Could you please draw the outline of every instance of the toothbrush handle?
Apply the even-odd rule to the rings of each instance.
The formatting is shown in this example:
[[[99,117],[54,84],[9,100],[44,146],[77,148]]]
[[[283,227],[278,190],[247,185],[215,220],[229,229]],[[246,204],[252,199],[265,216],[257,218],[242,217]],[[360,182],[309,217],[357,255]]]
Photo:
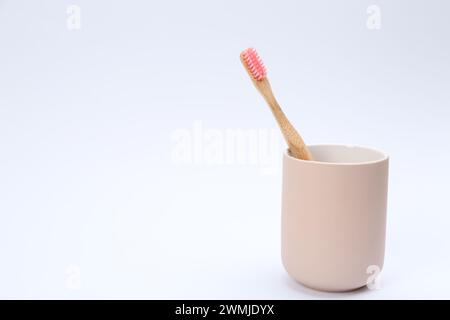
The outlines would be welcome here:
[[[255,85],[266,101],[270,107],[273,114],[278,124],[289,147],[289,151],[294,157],[305,160],[313,160],[312,156],[301,136],[290,122],[282,110],[275,97],[273,93],[269,82],[266,77],[263,81],[254,81]]]

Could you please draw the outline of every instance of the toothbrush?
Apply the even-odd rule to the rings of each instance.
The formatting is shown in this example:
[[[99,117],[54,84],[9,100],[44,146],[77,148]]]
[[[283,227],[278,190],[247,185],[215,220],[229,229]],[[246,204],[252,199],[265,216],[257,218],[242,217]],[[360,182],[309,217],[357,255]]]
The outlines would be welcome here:
[[[266,69],[256,50],[252,48],[249,48],[241,52],[240,57],[242,63],[247,71],[255,86],[261,94],[270,107],[277,122],[288,145],[290,154],[296,158],[306,160],[311,160],[313,159],[311,154],[300,135],[289,121],[276,100],[267,77]]]

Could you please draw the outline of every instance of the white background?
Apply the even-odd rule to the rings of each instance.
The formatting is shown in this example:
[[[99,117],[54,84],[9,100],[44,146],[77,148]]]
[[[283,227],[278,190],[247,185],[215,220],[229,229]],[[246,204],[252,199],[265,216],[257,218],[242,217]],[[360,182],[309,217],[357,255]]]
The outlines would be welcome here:
[[[0,298],[224,298],[281,299],[350,298],[450,298],[450,238],[449,171],[450,25],[448,1],[199,1],[112,1],[0,0]],[[206,164],[203,157],[196,163],[179,163],[173,155],[179,143],[173,139],[177,132],[193,133],[196,123],[219,134],[235,129],[277,130],[269,110],[251,84],[238,59],[240,51],[249,46],[257,48],[268,67],[272,85],[281,104],[308,143],[338,143],[368,145],[385,151],[391,156],[386,258],[379,291],[365,289],[339,295],[308,290],[289,278],[282,267],[280,255],[280,205],[281,179],[278,161],[265,173],[259,163]],[[67,7],[72,4],[81,7],[81,30],[67,28]],[[367,28],[367,8],[374,3],[381,9],[381,30]],[[279,136],[280,148],[272,152],[279,161],[283,144]]]

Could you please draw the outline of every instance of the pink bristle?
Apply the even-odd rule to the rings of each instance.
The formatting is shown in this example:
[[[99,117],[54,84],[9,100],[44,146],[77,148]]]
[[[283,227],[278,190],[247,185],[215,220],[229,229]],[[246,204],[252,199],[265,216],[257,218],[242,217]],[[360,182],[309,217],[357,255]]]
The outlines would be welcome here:
[[[250,73],[255,80],[259,81],[263,80],[266,76],[267,72],[265,67],[261,59],[255,49],[251,48],[247,48],[249,49],[244,50],[242,54],[244,60]]]

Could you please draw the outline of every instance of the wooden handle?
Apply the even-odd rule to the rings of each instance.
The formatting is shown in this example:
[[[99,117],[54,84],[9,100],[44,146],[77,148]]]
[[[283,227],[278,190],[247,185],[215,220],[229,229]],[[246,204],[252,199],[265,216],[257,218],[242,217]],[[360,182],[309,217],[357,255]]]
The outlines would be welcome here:
[[[266,77],[264,80],[258,81],[253,80],[254,85],[262,95],[270,107],[275,118],[279,126],[288,145],[291,155],[297,158],[305,160],[313,160],[312,156],[305,143],[300,135],[289,121],[276,100],[271,88],[270,83]]]

